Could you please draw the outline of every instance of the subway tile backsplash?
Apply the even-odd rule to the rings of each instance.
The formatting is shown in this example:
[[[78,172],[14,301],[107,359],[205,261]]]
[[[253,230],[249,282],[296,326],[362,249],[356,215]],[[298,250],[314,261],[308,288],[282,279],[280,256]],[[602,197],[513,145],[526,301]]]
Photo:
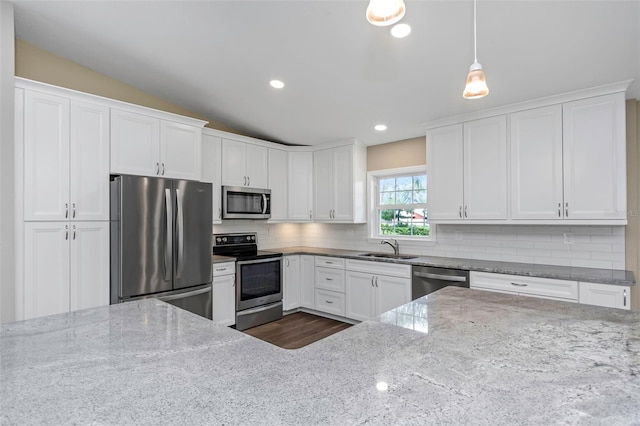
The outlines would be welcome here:
[[[486,260],[612,269],[625,269],[625,226],[573,226],[489,225],[437,225],[437,243],[400,242],[400,252],[413,254]],[[310,246],[370,251],[387,251],[389,247],[381,247],[378,241],[368,239],[368,225],[297,223],[270,224],[260,221],[225,221],[224,225],[214,225],[213,233],[257,231],[260,249],[265,249],[281,247]]]

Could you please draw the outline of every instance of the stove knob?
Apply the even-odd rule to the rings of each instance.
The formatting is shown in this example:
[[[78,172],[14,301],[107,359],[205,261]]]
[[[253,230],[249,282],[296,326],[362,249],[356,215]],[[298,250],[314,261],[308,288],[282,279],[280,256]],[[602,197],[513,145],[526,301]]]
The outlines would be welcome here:
[[[216,239],[217,242],[220,242],[221,240],[220,236],[219,238],[218,236]]]
[[[222,238],[223,242],[226,242],[228,240],[226,239],[228,238],[224,237]]]
[[[251,236],[251,239],[255,241],[256,237],[255,236]]]
[[[251,240],[251,236],[247,236],[246,238],[247,240]]]

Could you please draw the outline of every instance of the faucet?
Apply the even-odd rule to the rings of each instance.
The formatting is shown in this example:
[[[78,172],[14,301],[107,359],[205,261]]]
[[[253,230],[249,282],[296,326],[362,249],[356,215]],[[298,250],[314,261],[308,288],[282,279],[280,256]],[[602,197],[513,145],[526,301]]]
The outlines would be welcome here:
[[[394,239],[390,240],[383,240],[382,239],[381,244],[386,244],[390,245],[393,249],[394,250],[394,254],[397,255],[399,254],[399,248],[398,241]]]

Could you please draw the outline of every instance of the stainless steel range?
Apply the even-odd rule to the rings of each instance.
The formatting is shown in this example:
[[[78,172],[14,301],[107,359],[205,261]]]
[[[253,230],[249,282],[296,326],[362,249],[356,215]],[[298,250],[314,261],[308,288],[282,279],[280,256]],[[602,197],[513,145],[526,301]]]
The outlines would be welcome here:
[[[257,250],[257,233],[230,233],[226,234],[213,234],[213,254],[233,257],[237,258],[236,265],[236,329],[243,330],[282,318],[283,307],[282,302],[283,262],[281,253]]]

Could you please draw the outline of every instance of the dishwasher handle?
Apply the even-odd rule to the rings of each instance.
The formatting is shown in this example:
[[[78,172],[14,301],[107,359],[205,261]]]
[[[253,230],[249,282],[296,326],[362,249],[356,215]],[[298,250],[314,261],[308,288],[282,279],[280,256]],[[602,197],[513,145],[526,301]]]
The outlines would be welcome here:
[[[445,281],[460,282],[467,282],[467,276],[461,276],[445,275],[430,273],[414,271],[413,274],[418,277],[425,278],[436,279]]]

